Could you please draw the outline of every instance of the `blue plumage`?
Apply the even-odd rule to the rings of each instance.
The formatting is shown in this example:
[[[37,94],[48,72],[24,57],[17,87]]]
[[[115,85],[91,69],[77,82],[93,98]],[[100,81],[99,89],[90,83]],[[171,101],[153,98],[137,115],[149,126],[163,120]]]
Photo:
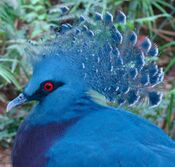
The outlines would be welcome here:
[[[78,25],[73,26],[69,24],[64,24],[58,28],[52,27],[53,34],[50,35],[53,37],[40,44],[34,43],[27,44],[26,52],[33,67],[33,74],[23,93],[18,97],[8,104],[8,109],[31,100],[37,100],[38,104],[34,107],[19,129],[16,138],[13,150],[12,157],[13,167],[110,167],[174,167],[175,161],[175,143],[161,130],[147,121],[119,107],[116,109],[99,104],[91,97],[89,91],[92,89],[104,95],[108,101],[117,103],[120,105],[127,104],[131,106],[137,104],[146,97],[151,106],[157,106],[161,100],[162,94],[151,89],[163,81],[163,71],[157,67],[154,57],[158,56],[158,48],[146,37],[141,43],[137,42],[137,37],[136,33],[129,30],[126,25],[126,17],[123,12],[118,12],[116,19],[108,12],[103,16],[97,12],[94,19],[97,21],[91,24],[82,16]],[[62,6],[61,10],[63,14],[68,12],[68,8]],[[118,24],[113,24],[113,20],[117,20]],[[119,29],[122,24],[122,31]]]

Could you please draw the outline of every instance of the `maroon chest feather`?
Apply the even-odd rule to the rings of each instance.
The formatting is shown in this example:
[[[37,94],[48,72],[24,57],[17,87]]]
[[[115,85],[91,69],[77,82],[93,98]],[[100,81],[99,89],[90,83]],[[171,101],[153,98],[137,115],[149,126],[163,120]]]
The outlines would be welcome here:
[[[12,159],[13,167],[43,167],[45,166],[47,162],[47,157],[46,159],[45,154],[49,148],[54,142],[59,140],[65,133],[69,127],[76,123],[80,118],[74,118],[67,121],[60,123],[52,123],[45,125],[25,129],[26,126],[25,123],[21,126],[18,132],[14,146],[13,152],[12,155]]]

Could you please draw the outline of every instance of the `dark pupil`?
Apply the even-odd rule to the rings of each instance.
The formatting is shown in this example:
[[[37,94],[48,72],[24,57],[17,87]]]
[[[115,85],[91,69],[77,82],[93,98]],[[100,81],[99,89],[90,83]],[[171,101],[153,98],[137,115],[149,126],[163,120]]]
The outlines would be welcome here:
[[[46,88],[49,89],[52,87],[50,85],[46,85]]]

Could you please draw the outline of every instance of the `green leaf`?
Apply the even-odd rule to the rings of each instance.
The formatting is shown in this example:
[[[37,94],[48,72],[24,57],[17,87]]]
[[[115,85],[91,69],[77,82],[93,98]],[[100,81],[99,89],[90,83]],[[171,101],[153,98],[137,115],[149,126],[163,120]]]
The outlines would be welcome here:
[[[166,117],[168,129],[169,131],[171,127],[170,128],[171,124],[171,118],[173,113],[174,103],[174,94],[171,94],[170,100],[167,110],[167,117]]]
[[[170,42],[164,45],[159,48],[160,50],[164,50],[166,48],[170,47],[175,46],[175,41],[171,41],[173,42]]]
[[[0,133],[0,141],[7,138],[11,138],[15,136],[17,134],[15,132],[11,133],[7,133],[9,132],[6,130],[1,132]]]
[[[169,72],[169,71],[175,64],[175,56],[170,62],[166,68],[165,69],[165,73]]]
[[[44,14],[40,15],[38,17],[39,20],[45,20],[47,16]]]
[[[19,89],[20,91],[21,87],[19,83],[16,79],[13,73],[11,73],[11,71],[3,65],[1,63],[0,68],[0,76],[5,79],[8,83],[12,83],[11,82],[18,88],[16,89]]]
[[[30,22],[37,18],[38,15],[36,14],[38,13],[32,12],[30,13],[25,16],[25,20],[29,22]]]
[[[31,3],[34,5],[39,2],[41,1],[39,0],[31,0]]]
[[[41,34],[43,31],[42,29],[35,27],[36,28],[32,31],[31,38],[33,38]]]
[[[41,5],[37,5],[34,9],[36,10],[34,11],[38,11],[37,12],[45,10],[45,7]]]
[[[172,4],[171,6],[171,3],[166,2],[162,0],[157,0],[161,5],[163,8],[167,7],[173,10],[175,10],[175,8]]]
[[[153,5],[163,13],[167,13],[165,9],[163,8],[164,7],[155,2],[153,2]]]
[[[136,19],[135,22],[141,23],[146,22],[152,22],[159,18],[163,17],[167,17],[168,18],[173,17],[171,15],[167,14],[162,14],[158,15],[152,16]]]

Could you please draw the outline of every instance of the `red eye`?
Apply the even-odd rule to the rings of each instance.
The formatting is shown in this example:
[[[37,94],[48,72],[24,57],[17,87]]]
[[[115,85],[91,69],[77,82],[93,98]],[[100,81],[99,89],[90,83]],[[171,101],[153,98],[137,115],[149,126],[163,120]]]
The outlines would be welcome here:
[[[53,83],[49,82],[46,82],[44,85],[44,90],[48,92],[51,92],[54,88],[54,87]]]

